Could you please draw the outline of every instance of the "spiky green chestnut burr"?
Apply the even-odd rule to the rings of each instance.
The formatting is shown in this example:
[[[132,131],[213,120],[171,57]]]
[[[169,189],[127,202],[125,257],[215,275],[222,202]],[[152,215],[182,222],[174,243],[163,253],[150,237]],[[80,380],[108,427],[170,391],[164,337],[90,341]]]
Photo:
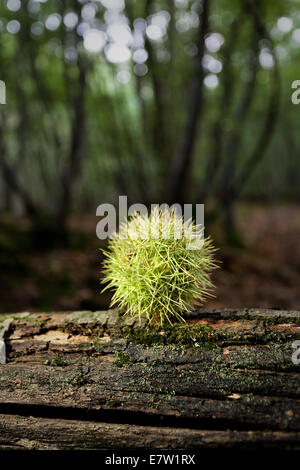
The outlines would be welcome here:
[[[209,275],[216,266],[214,259],[215,249],[210,238],[204,238],[199,245],[199,235],[201,228],[191,221],[185,224],[183,217],[167,210],[161,211],[154,209],[149,216],[136,215],[122,225],[120,232],[113,235],[108,244],[108,249],[105,253],[103,282],[107,284],[103,291],[110,288],[115,290],[111,305],[118,305],[127,314],[134,316],[145,316],[149,321],[159,319],[162,323],[166,321],[171,323],[175,320],[184,321],[183,315],[189,313],[197,305],[202,304],[211,293],[213,286]]]

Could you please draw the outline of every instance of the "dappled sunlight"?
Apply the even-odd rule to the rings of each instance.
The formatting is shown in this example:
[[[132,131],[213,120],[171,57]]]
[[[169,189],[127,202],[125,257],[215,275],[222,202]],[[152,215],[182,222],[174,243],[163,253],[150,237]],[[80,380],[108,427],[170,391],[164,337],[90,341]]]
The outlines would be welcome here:
[[[99,242],[94,235],[95,221],[93,215],[99,203],[115,203],[120,195],[127,195],[129,200],[149,205],[154,202],[205,203],[207,230],[219,241],[222,267],[216,274],[217,298],[209,302],[208,306],[296,306],[300,301],[297,286],[299,282],[297,209],[292,205],[300,200],[299,142],[297,96],[300,35],[300,16],[295,4],[276,5],[270,1],[260,8],[253,2],[222,2],[187,0],[161,2],[102,0],[55,2],[44,0],[5,0],[0,3],[0,79],[6,96],[1,96],[0,115],[0,211],[13,223],[0,225],[0,238],[3,309],[39,308],[100,308],[108,305],[109,295],[99,296],[99,260],[96,254]],[[80,225],[85,218],[89,219],[87,232],[83,234]],[[69,226],[73,215],[77,221],[76,228]],[[278,211],[269,206],[284,203]],[[249,200],[249,211],[242,205]],[[290,101],[293,91],[297,100]]]
[[[106,43],[106,35],[104,32],[94,29],[87,29],[87,31],[83,33],[84,43],[84,47],[90,52],[95,53],[99,53],[104,47]]]

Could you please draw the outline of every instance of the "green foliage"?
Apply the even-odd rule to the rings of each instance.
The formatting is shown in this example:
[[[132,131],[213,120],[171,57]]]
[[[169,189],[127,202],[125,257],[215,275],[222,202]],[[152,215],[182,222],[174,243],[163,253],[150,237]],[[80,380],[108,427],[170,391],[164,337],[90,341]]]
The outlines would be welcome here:
[[[130,363],[130,357],[125,354],[121,352],[117,352],[116,359],[114,363],[115,366],[119,368],[121,368],[125,365]]]
[[[66,360],[59,356],[55,357],[51,362],[51,365],[62,367],[68,366],[66,365],[68,364]]]
[[[164,326],[163,331],[159,325],[143,328],[135,328],[129,331],[126,336],[128,343],[140,344],[151,347],[160,346],[180,346],[184,348],[198,348],[213,349],[217,347],[218,343],[224,341],[225,337],[224,333],[216,332],[206,325],[198,325],[176,323],[178,324]]]
[[[153,211],[149,217],[137,215],[123,225],[119,233],[110,240],[108,251],[105,251],[104,272],[104,282],[108,283],[104,290],[111,288],[115,290],[112,300],[112,305],[118,304],[126,313],[135,316],[145,316],[150,321],[159,318],[161,323],[165,321],[170,323],[174,320],[184,321],[182,314],[190,312],[196,304],[202,304],[207,297],[212,295],[211,290],[213,285],[210,279],[210,273],[216,266],[213,255],[215,250],[209,237],[200,241],[200,233],[201,229],[192,222],[185,224],[183,218],[166,210],[161,212],[157,209]],[[192,243],[195,248],[197,242],[197,249],[190,249]]]
[[[87,382],[86,374],[83,369],[83,366],[81,365],[80,364],[77,368],[75,373],[73,377],[73,383],[74,383],[79,386],[85,385]]]
[[[196,0],[185,2],[170,2],[126,1],[117,16],[111,14],[110,2],[88,2],[95,4],[95,15],[87,19],[81,15],[85,6],[84,2],[31,2],[23,0],[21,8],[12,12],[5,1],[0,2],[0,79],[7,83],[7,106],[0,106],[1,157],[11,168],[18,167],[18,179],[22,184],[22,191],[17,191],[18,198],[25,193],[33,200],[39,212],[51,216],[60,203],[61,193],[72,180],[63,176],[72,163],[72,137],[83,136],[84,159],[77,171],[77,184],[72,186],[73,206],[78,212],[92,208],[102,200],[115,201],[118,194],[127,194],[132,201],[146,201],[163,200],[159,193],[169,176],[169,171],[183,136],[188,109],[190,85],[193,81],[200,21]],[[218,196],[231,142],[239,141],[231,177],[239,175],[263,127],[274,68],[261,66],[259,59],[260,52],[273,46],[266,35],[253,40],[253,29],[256,23],[248,2],[219,0],[210,3],[209,32],[220,34],[224,41],[217,51],[205,49],[205,75],[219,64],[218,85],[215,89],[204,86],[205,110],[201,119],[202,132],[196,132],[195,153],[190,170],[193,175],[189,189],[190,197],[199,201],[199,189],[209,181],[210,196]],[[245,187],[243,195],[258,198],[282,197],[299,198],[299,162],[297,151],[300,141],[298,129],[299,106],[291,106],[291,83],[298,78],[299,51],[297,33],[300,26],[297,3],[264,0],[258,9],[259,16],[271,38],[278,56],[281,75],[282,113],[267,155],[259,163]],[[52,14],[61,19],[70,13],[78,15],[78,24],[105,31],[121,18],[136,39],[135,20],[150,25],[156,15],[157,26],[168,19],[160,40],[139,39],[138,46],[132,39],[131,52],[145,48],[147,74],[136,75],[139,66],[132,58],[122,64],[110,62],[105,53],[92,53],[85,49],[83,36],[76,27],[67,27],[62,20],[58,28],[48,29],[46,22]],[[1,196],[0,208],[13,209],[12,199],[17,188],[6,178],[1,178],[0,185]],[[285,33],[278,30],[275,24],[282,15],[294,21],[292,30]],[[83,87],[82,115],[74,120],[80,99],[79,75],[83,68],[86,75]],[[239,103],[247,103],[243,97],[248,97],[248,110],[240,120]],[[20,29],[14,35],[7,26],[10,21],[19,21]],[[214,172],[206,172],[207,164],[216,161]],[[76,131],[75,122],[85,123],[85,130]],[[123,68],[128,74],[128,82],[119,79]],[[258,59],[257,77],[250,90],[250,77],[255,77]],[[220,138],[216,137],[215,130],[221,123]],[[238,24],[237,33],[233,27],[235,20]]]

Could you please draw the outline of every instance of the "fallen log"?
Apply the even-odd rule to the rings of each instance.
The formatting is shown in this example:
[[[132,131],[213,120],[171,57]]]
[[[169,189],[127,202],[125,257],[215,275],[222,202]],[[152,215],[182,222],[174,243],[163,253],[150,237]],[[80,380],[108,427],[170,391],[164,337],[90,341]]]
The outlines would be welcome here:
[[[0,449],[73,449],[126,448],[265,448],[300,449],[300,365],[292,361],[293,343],[300,335],[300,313],[271,310],[202,310],[194,313],[184,325],[155,325],[151,327],[127,317],[123,317],[115,310],[104,312],[73,312],[0,315],[0,329],[6,348],[6,364],[0,365]]]

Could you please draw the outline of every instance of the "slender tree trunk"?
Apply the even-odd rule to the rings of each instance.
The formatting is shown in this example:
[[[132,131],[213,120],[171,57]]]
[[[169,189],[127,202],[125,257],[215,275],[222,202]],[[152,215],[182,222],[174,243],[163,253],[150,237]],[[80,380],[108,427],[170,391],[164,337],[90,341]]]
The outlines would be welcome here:
[[[72,129],[70,150],[67,167],[62,178],[62,191],[58,209],[57,222],[59,227],[64,227],[67,214],[70,208],[72,197],[72,191],[75,183],[80,173],[86,148],[86,125],[85,102],[86,80],[86,69],[84,64],[79,61],[78,66],[79,70],[78,89],[77,93],[74,99],[73,109],[74,113]]]
[[[225,144],[225,162],[221,176],[219,195],[220,204],[222,209],[224,220],[224,226],[229,242],[235,242],[238,238],[235,225],[234,208],[234,202],[237,195],[237,191],[235,182],[236,178],[236,168],[237,158],[241,145],[242,136],[246,121],[254,96],[258,66],[258,36],[254,30],[253,41],[253,55],[250,59],[249,70],[251,78],[246,86],[244,93],[240,100],[233,117],[234,126]]]
[[[207,162],[204,180],[197,198],[197,201],[203,202],[213,190],[214,184],[217,178],[218,172],[222,157],[226,126],[226,119],[230,111],[232,101],[234,93],[234,79],[231,64],[231,59],[237,40],[242,22],[240,14],[234,21],[231,27],[230,37],[229,38],[225,45],[223,57],[222,86],[222,95],[220,101],[220,110],[214,123],[211,130],[212,150],[211,155]]]
[[[0,165],[4,179],[5,183],[10,189],[12,194],[15,194],[21,201],[26,211],[28,216],[35,218],[37,215],[37,210],[35,205],[29,193],[25,189],[19,180],[16,168],[12,168],[7,159],[7,151],[4,138],[4,117],[0,115]]]
[[[170,202],[183,203],[185,195],[188,176],[191,167],[193,154],[197,135],[198,127],[202,115],[204,102],[203,91],[203,87],[204,71],[202,63],[205,47],[205,36],[208,31],[208,27],[210,0],[203,0],[200,21],[197,45],[198,51],[196,58],[194,75],[190,87],[190,93],[187,116],[182,138],[178,153],[176,154],[172,165],[170,177]]]
[[[257,165],[264,157],[272,138],[279,113],[280,91],[280,82],[279,69],[277,59],[272,42],[261,18],[260,5],[256,0],[247,0],[246,7],[253,19],[254,31],[253,39],[254,43],[254,57],[250,59],[250,63],[251,79],[246,87],[244,96],[241,100],[235,114],[234,121],[235,125],[226,145],[225,151],[226,155],[226,160],[221,181],[221,187],[219,193],[219,201],[223,212],[224,222],[224,226],[229,241],[237,241],[237,236],[233,213],[234,203],[252,174]],[[272,75],[272,83],[269,101],[264,122],[262,126],[260,134],[256,137],[253,151],[248,158],[239,173],[237,174],[236,163],[245,124],[254,96],[258,66],[258,42],[260,38],[267,38],[271,45],[270,51],[274,61],[274,65]]]
[[[149,73],[151,78],[154,98],[154,101],[152,113],[149,113],[151,117],[149,121],[151,128],[152,145],[157,165],[159,179],[165,178],[166,169],[170,158],[167,137],[166,110],[166,97],[165,99],[166,90],[164,81],[161,75],[161,68],[156,59],[153,45],[146,35],[144,36],[145,48],[148,53],[148,61]],[[145,16],[148,17],[153,13],[153,7],[155,3],[153,0],[146,0],[145,9]]]
[[[259,163],[265,155],[274,133],[279,115],[280,107],[280,99],[281,91],[279,66],[276,53],[270,37],[261,18],[261,16],[256,1],[247,0],[248,7],[253,16],[258,37],[269,39],[268,40],[271,46],[270,50],[274,63],[272,77],[272,83],[269,100],[264,123],[260,134],[256,140],[256,145],[237,178],[236,187],[236,193],[240,193],[243,187],[248,180]]]

